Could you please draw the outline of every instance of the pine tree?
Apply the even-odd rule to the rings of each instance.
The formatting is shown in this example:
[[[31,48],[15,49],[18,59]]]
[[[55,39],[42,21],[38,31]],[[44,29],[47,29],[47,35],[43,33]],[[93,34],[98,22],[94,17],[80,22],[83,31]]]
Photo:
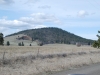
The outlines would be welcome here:
[[[3,35],[4,34],[0,33],[0,45],[4,45],[4,42]]]
[[[98,40],[93,43],[93,47],[95,48],[99,48],[100,46],[100,36],[98,35],[97,34]],[[100,33],[100,31],[97,32]]]
[[[30,46],[32,46],[31,43]]]
[[[21,43],[18,43],[18,46],[21,46]]]
[[[24,43],[22,42],[21,46],[24,46]]]

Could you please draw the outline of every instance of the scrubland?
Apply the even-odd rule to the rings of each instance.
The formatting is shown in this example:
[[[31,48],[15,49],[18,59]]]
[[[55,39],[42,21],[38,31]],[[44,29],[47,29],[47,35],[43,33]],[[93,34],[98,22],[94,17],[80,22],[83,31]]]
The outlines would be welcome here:
[[[50,44],[52,45],[48,44],[50,45],[38,46],[22,46],[24,47],[16,46],[0,46],[0,75],[47,75],[53,72],[65,70],[72,69],[84,66],[84,65],[88,65],[98,63],[100,62],[100,49],[96,49],[91,47],[92,46],[84,46],[78,47],[74,45],[58,44]]]

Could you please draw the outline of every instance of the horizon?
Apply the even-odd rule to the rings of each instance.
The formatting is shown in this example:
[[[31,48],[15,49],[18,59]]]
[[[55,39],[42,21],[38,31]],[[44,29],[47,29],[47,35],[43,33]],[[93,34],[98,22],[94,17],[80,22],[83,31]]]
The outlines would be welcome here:
[[[49,0],[15,0],[0,0],[0,32],[1,32],[6,36],[10,34],[25,30],[30,29],[40,28],[49,27],[55,27],[60,28],[64,30],[79,36],[88,39],[96,40],[98,39],[96,35],[98,34],[98,31],[100,27],[100,13],[99,15],[100,11],[99,5],[100,7],[100,1],[98,0],[73,0],[54,0],[55,1]]]

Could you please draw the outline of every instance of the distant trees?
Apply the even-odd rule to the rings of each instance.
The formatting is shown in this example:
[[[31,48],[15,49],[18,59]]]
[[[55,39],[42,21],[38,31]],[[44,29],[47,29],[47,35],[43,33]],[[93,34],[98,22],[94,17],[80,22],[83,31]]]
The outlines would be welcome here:
[[[98,40],[96,41],[94,41],[93,46],[95,48],[99,48],[100,46],[100,36],[98,35],[97,34]],[[100,31],[97,32],[100,33]]]
[[[0,33],[0,45],[4,45],[3,33]]]
[[[18,46],[24,46],[24,43],[23,42],[21,43],[22,42],[18,43]]]

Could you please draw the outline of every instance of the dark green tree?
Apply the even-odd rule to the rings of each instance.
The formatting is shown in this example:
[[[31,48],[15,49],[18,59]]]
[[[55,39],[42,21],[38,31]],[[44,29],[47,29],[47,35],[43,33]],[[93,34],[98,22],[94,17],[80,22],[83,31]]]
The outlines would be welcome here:
[[[0,33],[0,45],[4,45],[4,42],[3,35],[4,34]]]
[[[96,48],[100,47],[98,46],[99,44],[96,40],[93,44],[94,49],[95,48]]]
[[[89,43],[88,41],[88,45],[91,45],[90,41]]]
[[[24,43],[22,42],[21,46],[24,46]]]
[[[21,46],[21,43],[18,43],[18,46]]]
[[[10,44],[9,40],[8,42],[7,40],[7,46],[11,45]]]
[[[32,46],[31,43],[30,46]]]
[[[93,43],[93,47],[95,48],[99,48],[100,46],[100,36],[98,35],[97,34],[98,40]],[[100,33],[100,31],[97,32]]]

